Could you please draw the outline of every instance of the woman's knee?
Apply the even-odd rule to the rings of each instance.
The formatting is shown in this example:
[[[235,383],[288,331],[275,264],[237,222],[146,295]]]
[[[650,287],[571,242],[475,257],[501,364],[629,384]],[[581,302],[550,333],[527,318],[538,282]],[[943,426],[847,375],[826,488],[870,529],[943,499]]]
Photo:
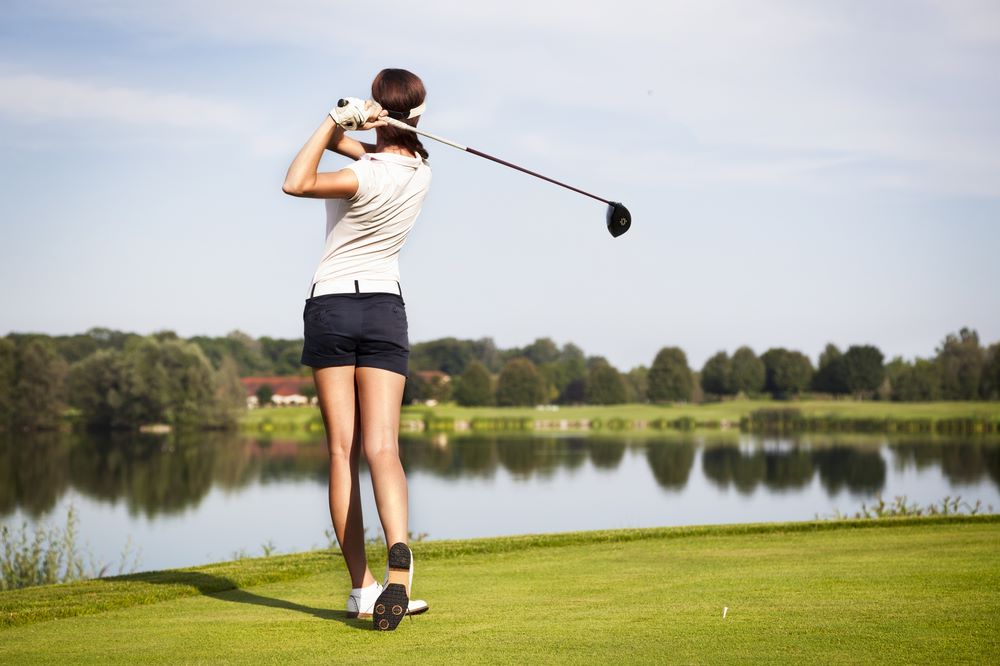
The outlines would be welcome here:
[[[355,438],[353,433],[347,434],[335,434],[327,437],[328,453],[332,459],[344,460],[348,461],[358,453]]]
[[[365,440],[364,447],[365,457],[371,467],[386,462],[399,463],[399,458],[398,441],[394,439],[384,438],[373,438],[372,441]]]

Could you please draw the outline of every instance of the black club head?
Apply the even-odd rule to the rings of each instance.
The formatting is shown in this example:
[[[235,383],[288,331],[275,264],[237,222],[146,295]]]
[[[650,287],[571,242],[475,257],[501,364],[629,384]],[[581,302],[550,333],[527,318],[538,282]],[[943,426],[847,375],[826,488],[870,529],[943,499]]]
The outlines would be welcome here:
[[[616,202],[609,202],[607,214],[607,228],[613,237],[619,237],[629,230],[631,223],[631,216],[628,210],[623,204]]]

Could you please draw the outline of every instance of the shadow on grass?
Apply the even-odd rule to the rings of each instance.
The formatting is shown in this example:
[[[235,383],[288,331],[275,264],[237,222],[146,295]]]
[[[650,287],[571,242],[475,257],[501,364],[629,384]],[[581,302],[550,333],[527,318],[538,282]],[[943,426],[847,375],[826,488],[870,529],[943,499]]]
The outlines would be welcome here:
[[[320,619],[338,621],[348,626],[359,629],[372,629],[371,620],[348,618],[345,611],[310,607],[290,601],[261,595],[241,589],[235,582],[228,578],[199,572],[179,571],[165,571],[144,575],[140,574],[130,577],[148,583],[170,585],[185,585],[196,589],[203,595],[226,601],[270,607],[308,614]]]

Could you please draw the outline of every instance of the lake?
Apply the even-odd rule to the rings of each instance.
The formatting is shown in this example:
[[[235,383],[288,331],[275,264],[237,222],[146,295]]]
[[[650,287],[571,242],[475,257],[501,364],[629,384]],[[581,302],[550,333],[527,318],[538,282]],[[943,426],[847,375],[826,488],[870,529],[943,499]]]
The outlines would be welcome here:
[[[903,495],[923,507],[949,496],[1000,509],[1000,438],[862,435],[765,436],[732,432],[686,433],[642,432],[612,435],[521,434],[405,436],[400,451],[409,481],[411,531],[438,539],[629,527],[797,520],[854,512],[880,495],[887,500]],[[183,436],[58,434],[46,433],[0,438],[0,522],[10,526],[46,524],[63,526],[70,505],[78,511],[80,536],[96,565],[116,570],[127,543],[134,544],[127,569],[150,570],[260,555],[265,543],[280,553],[327,547],[330,527],[327,503],[327,454],[321,437],[313,441],[212,433]],[[367,469],[362,469],[363,506],[369,537],[380,535]]]

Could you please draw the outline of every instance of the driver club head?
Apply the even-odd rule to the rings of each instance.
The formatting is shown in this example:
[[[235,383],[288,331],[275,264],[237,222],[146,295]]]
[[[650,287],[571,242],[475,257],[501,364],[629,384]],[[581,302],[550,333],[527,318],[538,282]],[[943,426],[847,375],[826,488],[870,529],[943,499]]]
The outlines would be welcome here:
[[[607,228],[613,237],[619,237],[629,230],[631,223],[631,216],[627,208],[622,204],[618,202],[609,202],[607,214]]]

